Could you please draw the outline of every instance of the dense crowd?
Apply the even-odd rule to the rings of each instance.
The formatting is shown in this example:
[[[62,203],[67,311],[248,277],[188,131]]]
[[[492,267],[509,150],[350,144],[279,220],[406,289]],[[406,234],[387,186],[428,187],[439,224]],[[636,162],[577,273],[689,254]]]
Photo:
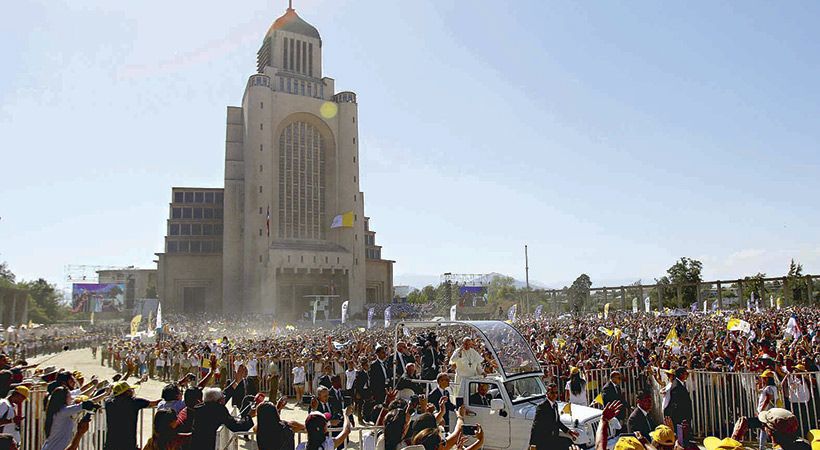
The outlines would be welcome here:
[[[525,316],[512,322],[532,351],[518,345],[508,326],[492,338],[492,350],[467,327],[437,327],[434,334],[427,329],[359,326],[358,322],[330,328],[275,323],[272,317],[166,316],[163,328],[156,336],[124,337],[116,328],[66,331],[43,330],[38,334],[9,336],[12,347],[32,339],[52,339],[56,343],[82,340],[103,363],[116,369],[119,375],[109,380],[86,379],[79,373],[48,367],[34,368],[3,355],[0,359],[0,393],[11,410],[18,410],[33,383],[47,383],[45,449],[64,449],[81,438],[90,416],[81,414],[105,405],[108,449],[136,448],[136,414],[142,408],[157,407],[153,436],[147,449],[213,448],[220,425],[237,432],[255,428],[259,449],[280,448],[300,432],[307,433],[306,449],[338,448],[346,439],[353,424],[381,426],[377,447],[394,450],[417,444],[428,450],[465,446],[479,448],[484,440],[480,425],[468,439],[462,431],[464,409],[455,407],[458,385],[449,386],[453,378],[544,370],[547,407],[561,401],[604,408],[604,421],[617,423],[599,432],[617,435],[638,432],[647,442],[669,430],[676,445],[689,443],[695,417],[686,382],[689,372],[754,373],[759,383],[758,419],[753,417],[730,434],[739,439],[751,424],[759,428],[759,444],[779,439],[766,431],[765,414],[789,414],[779,395],[794,401],[807,396],[817,408],[818,384],[800,383],[820,365],[820,310],[805,307],[778,311],[735,311],[685,315],[611,313],[608,317],[559,315]],[[531,443],[540,450],[571,445],[569,441],[559,441],[560,416],[539,406]],[[150,377],[168,382],[161,399],[137,399],[129,377],[142,382]],[[304,422],[282,421],[281,409],[298,406],[308,409]],[[623,393],[624,372],[639,374],[634,399]],[[21,419],[0,419],[3,431],[13,435]],[[653,403],[661,406],[663,424],[652,423]],[[646,388],[654,383],[663,388],[655,399]],[[813,428],[818,418],[817,412],[794,420],[808,420]],[[591,403],[587,384],[600,383]],[[479,388],[478,401],[492,400]],[[654,445],[662,449],[669,439],[661,438]],[[606,373],[605,379],[595,379],[592,373]],[[554,441],[539,438],[554,434]]]

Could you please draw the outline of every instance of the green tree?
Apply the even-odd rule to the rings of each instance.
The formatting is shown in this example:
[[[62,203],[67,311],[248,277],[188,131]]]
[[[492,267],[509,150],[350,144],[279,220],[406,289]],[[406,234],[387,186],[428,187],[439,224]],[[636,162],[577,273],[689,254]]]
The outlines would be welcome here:
[[[656,280],[657,284],[663,287],[663,302],[664,306],[675,306],[677,302],[677,290],[679,285],[692,284],[688,286],[680,286],[682,306],[687,306],[697,301],[698,295],[696,282],[697,283],[702,281],[702,263],[697,260],[683,257],[669,268],[666,275]]]
[[[756,298],[761,301],[761,305],[765,303],[762,301],[767,295],[765,283],[764,280],[767,274],[758,272],[757,275],[744,277],[743,286],[744,295],[747,299],[753,292]]]
[[[500,275],[496,275],[491,280],[488,289],[488,301],[491,303],[498,303],[513,299],[516,293],[516,289],[514,285],[514,280],[512,277]]]
[[[10,270],[6,262],[2,262],[0,265],[0,285],[12,285],[15,283],[16,277],[14,273]]]
[[[154,299],[158,298],[158,294],[156,286],[149,286],[146,290],[145,297],[149,299]]]
[[[37,317],[38,320],[45,323],[52,323],[62,318],[66,312],[66,308],[60,304],[61,295],[56,289],[54,285],[50,284],[41,277],[37,281],[23,283],[24,285],[29,290],[33,303],[37,307],[32,310],[35,316],[41,313],[44,317]],[[35,321],[35,317],[31,317],[31,320]]]
[[[584,310],[589,299],[590,289],[592,284],[590,277],[586,274],[581,274],[572,284],[568,289],[569,302],[570,310],[575,313],[579,313]]]
[[[429,284],[420,290],[416,289],[408,294],[408,302],[410,303],[423,304],[428,303],[434,299],[435,293],[435,288]]]
[[[783,292],[784,298],[788,303],[796,304],[808,302],[808,287],[807,280],[804,278],[802,264],[796,263],[792,258],[785,281]]]

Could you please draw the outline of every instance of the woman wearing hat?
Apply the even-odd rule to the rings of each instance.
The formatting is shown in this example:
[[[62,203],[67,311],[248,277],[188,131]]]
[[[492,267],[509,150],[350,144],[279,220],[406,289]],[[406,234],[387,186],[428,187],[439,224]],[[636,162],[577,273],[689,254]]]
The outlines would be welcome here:
[[[774,372],[769,369],[765,369],[759,377],[761,387],[757,405],[757,413],[759,414],[776,406],[777,392],[777,387],[775,381]],[[759,436],[760,441],[759,446],[760,450],[764,450],[767,439],[767,435],[764,430],[760,429]]]

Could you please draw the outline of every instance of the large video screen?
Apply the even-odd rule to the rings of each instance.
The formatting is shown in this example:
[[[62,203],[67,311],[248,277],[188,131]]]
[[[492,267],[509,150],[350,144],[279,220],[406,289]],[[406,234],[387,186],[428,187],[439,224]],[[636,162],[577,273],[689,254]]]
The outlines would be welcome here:
[[[72,290],[72,311],[77,312],[121,312],[125,304],[125,284],[111,283],[89,284],[91,283],[74,283]]]
[[[459,307],[483,307],[487,305],[487,286],[459,286]]]

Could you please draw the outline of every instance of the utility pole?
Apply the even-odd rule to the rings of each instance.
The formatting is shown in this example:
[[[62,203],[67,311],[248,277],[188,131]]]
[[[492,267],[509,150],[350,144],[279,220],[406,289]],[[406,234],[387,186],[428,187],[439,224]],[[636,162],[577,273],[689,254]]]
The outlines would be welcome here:
[[[528,254],[528,247],[525,243],[525,271],[526,293],[526,313],[530,315],[530,306],[529,293],[530,289],[529,280]]]

